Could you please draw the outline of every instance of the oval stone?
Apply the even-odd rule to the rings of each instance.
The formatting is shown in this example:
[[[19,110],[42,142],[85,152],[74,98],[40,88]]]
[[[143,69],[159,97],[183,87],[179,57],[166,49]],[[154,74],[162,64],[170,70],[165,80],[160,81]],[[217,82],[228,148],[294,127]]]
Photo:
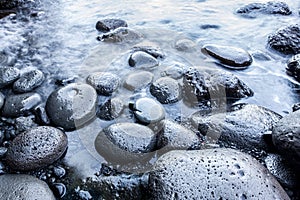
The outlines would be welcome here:
[[[93,119],[96,115],[97,93],[93,87],[87,84],[80,84],[74,83],[58,89],[52,92],[48,98],[46,104],[46,111],[50,120],[53,124],[66,130],[73,130],[81,127],[85,124]]]
[[[13,88],[14,92],[23,93],[31,91],[41,85],[45,79],[43,72],[42,72],[39,70],[35,70],[28,72],[21,76],[18,80],[14,82]]]
[[[159,65],[159,63],[157,59],[151,55],[145,52],[141,51],[133,52],[129,59],[129,65],[132,67],[139,68],[137,69],[151,70]]]
[[[17,68],[11,67],[4,67],[0,68],[0,88],[2,88],[12,83],[17,80],[20,76],[20,72]]]
[[[132,91],[144,88],[150,84],[153,80],[154,76],[151,72],[143,71],[139,71],[141,72],[136,72],[129,74],[125,80],[124,85],[124,87]]]
[[[60,158],[66,150],[68,142],[66,134],[60,130],[53,127],[44,126],[40,126],[32,129],[26,132],[24,132],[16,136],[8,148],[6,159],[7,163],[11,168],[15,170],[26,171],[32,170],[44,167],[51,164]]]
[[[108,32],[117,28],[122,27],[126,27],[128,26],[126,22],[126,21],[119,19],[102,19],[104,20],[99,20],[96,24],[96,29],[99,31],[104,32]]]
[[[0,176],[0,199],[7,200],[54,200],[56,199],[52,192],[46,183],[33,176],[21,174],[6,174]]]
[[[113,92],[117,90],[120,84],[120,80],[118,76],[109,72],[97,72],[92,74],[87,77],[86,82],[95,88],[99,94],[108,96],[112,94]]]
[[[244,69],[248,67],[252,62],[252,58],[250,54],[246,51],[240,48],[228,46],[225,46],[210,44],[203,46],[201,50],[202,52],[203,53],[212,57],[219,61],[220,63],[225,64],[224,66],[228,68],[235,69]]]

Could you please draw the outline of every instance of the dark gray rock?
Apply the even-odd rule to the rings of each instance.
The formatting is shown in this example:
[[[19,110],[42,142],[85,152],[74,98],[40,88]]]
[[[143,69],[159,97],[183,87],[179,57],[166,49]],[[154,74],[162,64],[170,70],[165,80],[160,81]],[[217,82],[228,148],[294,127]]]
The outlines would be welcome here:
[[[98,40],[101,41],[111,43],[131,42],[136,42],[142,38],[144,36],[138,32],[133,30],[126,27],[121,27],[107,33],[105,33],[97,37]]]
[[[160,47],[150,46],[134,46],[131,51],[132,53],[141,51],[146,53],[154,57],[155,58],[165,58],[165,54],[161,48]]]
[[[124,108],[124,104],[122,100],[118,98],[114,98],[110,99],[101,106],[97,114],[98,117],[103,120],[107,120],[107,121],[115,119],[120,116]]]
[[[26,132],[20,134],[12,141],[10,146],[9,146],[6,158],[6,161],[9,166],[10,167],[15,170],[26,171],[37,169],[51,164],[60,158],[67,149],[68,140],[66,134],[60,130],[52,127],[45,126],[41,126],[32,129]]]
[[[96,90],[99,94],[108,96],[112,94],[113,92],[117,90],[120,84],[120,78],[116,75],[112,73],[108,72],[98,72],[91,74],[87,77],[86,82],[95,88]]]
[[[296,54],[298,55],[293,56],[288,62],[286,69],[287,73],[288,74],[293,77],[298,81],[300,82],[300,54]]]
[[[174,103],[182,99],[182,89],[180,84],[175,80],[171,78],[167,77],[163,77],[158,79],[150,85],[150,92],[159,102],[163,104],[167,104]]]
[[[242,15],[242,16],[251,18],[255,18],[257,14],[261,13],[262,14],[271,14],[288,15],[292,14],[292,11],[290,10],[288,5],[284,2],[274,1],[269,1],[271,2],[263,3],[252,3],[244,6],[240,8],[236,11],[237,13]]]
[[[23,1],[21,0],[1,0],[0,3],[0,9],[10,9],[15,8]]]
[[[298,24],[293,24],[295,25],[290,25],[286,27],[282,28],[278,30],[274,33],[268,36],[268,46],[273,49],[281,53],[286,55],[291,54],[299,54],[300,52],[300,25]]]
[[[102,19],[104,20],[99,20],[96,24],[96,29],[99,31],[104,32],[108,32],[120,27],[126,27],[128,26],[126,22],[126,21],[119,19]]]
[[[0,199],[11,200],[45,200],[54,200],[56,199],[53,194],[52,192],[46,183],[34,177],[29,175],[17,174],[6,174],[0,176]]]
[[[4,105],[5,97],[0,91],[0,111],[2,107]]]
[[[50,123],[51,123],[46,111],[45,106],[45,104],[39,104],[41,105],[36,106],[34,110],[35,119],[36,123],[38,123],[40,125],[50,125]]]
[[[293,112],[298,111],[296,110],[300,110],[300,102],[295,104],[294,103],[292,110],[293,108]]]
[[[246,51],[240,48],[228,46],[224,46],[212,44],[207,44],[209,45],[204,45],[201,50],[203,54],[208,55],[214,58],[221,63],[224,64],[224,67],[232,69],[244,69],[248,67],[252,62],[252,58],[250,54]]]
[[[231,108],[229,112],[223,113],[213,112],[210,114],[204,113],[201,111],[194,113],[191,117],[192,124],[204,135],[213,142],[220,144],[227,147],[232,146],[238,147],[238,148],[249,151],[257,149],[258,151],[271,149],[271,145],[266,142],[264,138],[264,134],[271,132],[273,126],[281,119],[280,115],[272,111],[262,107],[256,105],[246,104],[237,104]]]
[[[0,69],[0,88],[2,88],[8,85],[9,85],[15,81],[20,77],[20,72],[17,68],[11,67],[3,67],[1,68]]]
[[[294,161],[296,165],[300,166],[300,122],[299,124],[300,116],[300,111],[296,111],[284,117],[273,127],[272,137],[275,147],[280,151],[278,152],[289,159]]]
[[[29,115],[34,108],[36,106],[41,103],[42,99],[40,95],[36,93],[23,93],[25,94],[11,95],[7,96],[3,107],[2,110],[2,116],[14,118],[19,117],[23,115]]]
[[[87,84],[80,84],[74,83],[58,89],[52,92],[48,98],[46,104],[46,109],[48,116],[50,120],[53,124],[66,130],[73,130],[81,127],[93,119],[96,115],[97,93],[95,89],[91,86]]]
[[[134,72],[128,75],[125,80],[124,85],[124,87],[132,91],[137,90],[144,88],[150,84],[151,83],[152,83],[154,76],[151,72],[143,71],[139,71],[141,72]]]
[[[137,119],[141,122],[147,124],[155,123],[165,118],[165,111],[161,104],[155,100],[150,98],[140,98],[134,103],[133,107],[133,111]]]
[[[18,80],[14,82],[13,88],[14,92],[21,93],[29,92],[38,87],[42,84],[45,79],[44,73],[39,70],[33,70],[22,75]]]
[[[131,67],[134,67],[138,69],[151,70],[158,66],[159,64],[158,60],[156,58],[149,54],[142,51],[139,51],[132,53],[130,57],[128,62]]]
[[[165,154],[157,160],[152,171],[149,173],[149,186],[152,195],[152,199],[168,199],[172,198],[177,199],[283,199],[288,200],[290,199],[286,193],[280,185],[264,166],[247,154],[231,149],[208,149],[204,150],[186,151],[183,150],[171,151]]]

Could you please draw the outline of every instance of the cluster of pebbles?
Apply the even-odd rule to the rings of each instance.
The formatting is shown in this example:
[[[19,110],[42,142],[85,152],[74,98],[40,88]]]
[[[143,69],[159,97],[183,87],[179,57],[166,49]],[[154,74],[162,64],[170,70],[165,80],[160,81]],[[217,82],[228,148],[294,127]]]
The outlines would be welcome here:
[[[25,72],[13,66],[0,66],[0,107],[1,111],[0,126],[0,199],[54,199],[64,196],[68,198],[89,199],[102,197],[106,199],[139,199],[143,198],[160,199],[282,199],[298,198],[296,189],[298,185],[296,168],[300,166],[300,114],[299,105],[294,105],[294,112],[284,117],[270,110],[257,105],[234,103],[239,100],[253,96],[254,92],[241,79],[225,70],[211,70],[176,64],[166,67],[164,63],[169,55],[157,46],[136,45],[123,55],[121,61],[127,61],[120,67],[113,66],[111,70],[95,72],[85,77],[85,81],[66,84],[56,89],[46,98],[37,92],[37,88],[44,84],[46,76],[40,69],[33,69]],[[74,194],[66,194],[66,187],[58,182],[67,173],[59,165],[68,147],[68,131],[73,131],[87,125],[98,117],[102,120],[114,122],[99,132],[94,145],[98,153],[106,159],[110,166],[103,165],[97,177],[88,179],[79,185]],[[300,24],[293,24],[277,31],[268,38],[269,48],[292,57],[286,67],[287,73],[300,81]],[[238,47],[224,46],[216,44],[206,44],[200,49],[203,54],[213,59],[217,65],[230,70],[242,70],[248,68],[253,62],[253,56],[245,50]],[[142,39],[143,35],[137,31],[130,29],[124,20],[116,19],[105,19],[97,22],[96,29],[101,33],[97,40],[114,43],[125,43]],[[277,2],[269,2],[265,4],[251,4],[239,9],[237,13],[247,17],[254,17],[256,13],[289,15],[291,12],[285,3]],[[174,47],[178,51],[191,51],[196,47],[187,40],[183,40]],[[122,172],[113,168],[138,170],[139,165],[150,165],[149,172],[145,173]],[[192,109],[196,111],[190,116],[181,116],[180,108]],[[173,116],[168,112],[176,108],[179,115]],[[278,162],[272,164],[271,156],[276,157]],[[44,180],[51,186],[51,191]],[[155,165],[150,163],[156,159]],[[275,173],[281,169],[282,173]],[[34,175],[43,180],[36,179]],[[121,91],[126,91],[124,96]]]

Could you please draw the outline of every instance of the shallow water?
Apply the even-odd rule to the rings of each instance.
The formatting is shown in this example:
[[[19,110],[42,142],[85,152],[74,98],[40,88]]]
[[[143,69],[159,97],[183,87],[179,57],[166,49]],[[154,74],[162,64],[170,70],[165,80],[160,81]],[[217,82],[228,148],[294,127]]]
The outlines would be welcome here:
[[[95,28],[97,20],[105,18],[118,18],[126,20],[130,28],[140,31],[144,35],[144,39],[138,42],[145,42],[159,46],[166,52],[170,59],[170,64],[175,62],[182,63],[188,66],[196,66],[202,68],[224,69],[214,63],[212,59],[208,58],[201,54],[200,49],[202,45],[210,43],[241,47],[252,54],[265,55],[269,60],[254,58],[254,62],[248,69],[240,71],[229,71],[235,74],[249,86],[256,93],[253,97],[239,101],[249,103],[258,104],[284,115],[290,112],[293,104],[299,102],[300,84],[285,74],[286,63],[290,56],[283,56],[266,48],[267,36],[283,26],[300,22],[298,11],[300,5],[299,1],[285,0],[294,14],[289,16],[273,15],[260,15],[254,19],[245,18],[234,14],[235,10],[245,4],[255,2],[266,2],[268,1],[236,0],[221,1],[215,0],[180,0],[148,1],[144,0],[128,1],[117,0],[113,1],[82,0],[52,1],[47,0],[29,7],[30,11],[23,9],[23,14],[11,15],[0,20],[0,51],[7,57],[3,60],[0,55],[0,63],[16,66],[24,71],[34,68],[39,68],[48,76],[47,81],[39,90],[45,100],[49,94],[54,88],[53,84],[56,79],[77,77],[82,82],[90,72],[101,71],[112,71],[118,66],[128,50],[137,43],[109,44],[97,41],[98,33]],[[70,142],[68,152],[65,159],[66,163],[78,169],[83,177],[93,174],[99,167],[99,163],[105,161],[93,148],[95,138],[102,128],[112,123],[97,119],[86,127],[68,134]],[[189,53],[180,52],[174,49],[175,42],[182,37],[192,40],[196,45],[196,51]],[[196,110],[190,110],[182,104],[176,104],[182,116],[187,117]],[[126,90],[122,90],[117,94],[127,98]],[[120,70],[120,76],[129,72]],[[175,108],[166,106],[167,111]]]

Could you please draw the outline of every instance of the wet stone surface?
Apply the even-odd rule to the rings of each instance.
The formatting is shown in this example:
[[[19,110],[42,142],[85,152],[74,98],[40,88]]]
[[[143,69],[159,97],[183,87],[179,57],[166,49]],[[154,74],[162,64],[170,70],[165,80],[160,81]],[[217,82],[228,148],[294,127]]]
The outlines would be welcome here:
[[[20,72],[17,68],[11,67],[4,67],[0,68],[0,88],[2,88],[9,85],[10,84],[11,84],[15,81],[20,77]]]
[[[144,88],[150,84],[153,80],[154,76],[151,72],[143,71],[139,71],[141,72],[134,72],[129,74],[126,78],[124,83],[124,87],[130,90],[135,91],[133,90],[138,90]]]
[[[246,199],[250,198],[257,199],[289,199],[289,197],[274,177],[257,161],[250,156],[235,150],[234,149],[211,149],[191,151],[171,151],[159,158],[149,176],[149,188],[151,188],[152,199],[166,199],[172,196],[179,199]]]
[[[128,26],[126,22],[127,21],[125,21],[121,19],[102,19],[104,20],[99,20],[96,24],[96,29],[99,31],[104,32],[108,32],[120,27],[126,27]]]
[[[5,97],[0,91],[0,110],[4,104]]]
[[[138,51],[136,52],[135,52],[130,56],[129,61],[128,60],[130,66],[133,67],[138,68],[136,69],[152,70],[159,65],[159,63],[157,59],[151,55],[142,51]]]
[[[35,170],[33,169],[41,168],[53,163],[61,157],[66,150],[68,142],[66,134],[60,130],[53,127],[44,126],[40,126],[29,130],[18,135],[12,142],[8,149],[6,157],[6,161],[11,169],[24,171]]]
[[[22,75],[19,79],[14,82],[13,87],[13,91],[17,93],[22,93],[29,92],[41,85],[45,79],[44,73],[39,70],[33,70]]]
[[[108,72],[97,72],[92,74],[87,77],[86,82],[95,88],[98,93],[102,95],[108,96],[110,95],[117,90],[120,84],[120,80],[118,76],[112,73]]]
[[[100,119],[105,120],[112,120],[117,118],[122,112],[124,108],[124,104],[122,100],[118,98],[113,98],[111,99],[110,99],[101,106],[100,107],[98,112],[97,115]]]
[[[295,78],[296,80],[300,82],[300,54],[296,54],[298,55],[293,56],[288,62],[286,69],[287,73],[288,74]]]

